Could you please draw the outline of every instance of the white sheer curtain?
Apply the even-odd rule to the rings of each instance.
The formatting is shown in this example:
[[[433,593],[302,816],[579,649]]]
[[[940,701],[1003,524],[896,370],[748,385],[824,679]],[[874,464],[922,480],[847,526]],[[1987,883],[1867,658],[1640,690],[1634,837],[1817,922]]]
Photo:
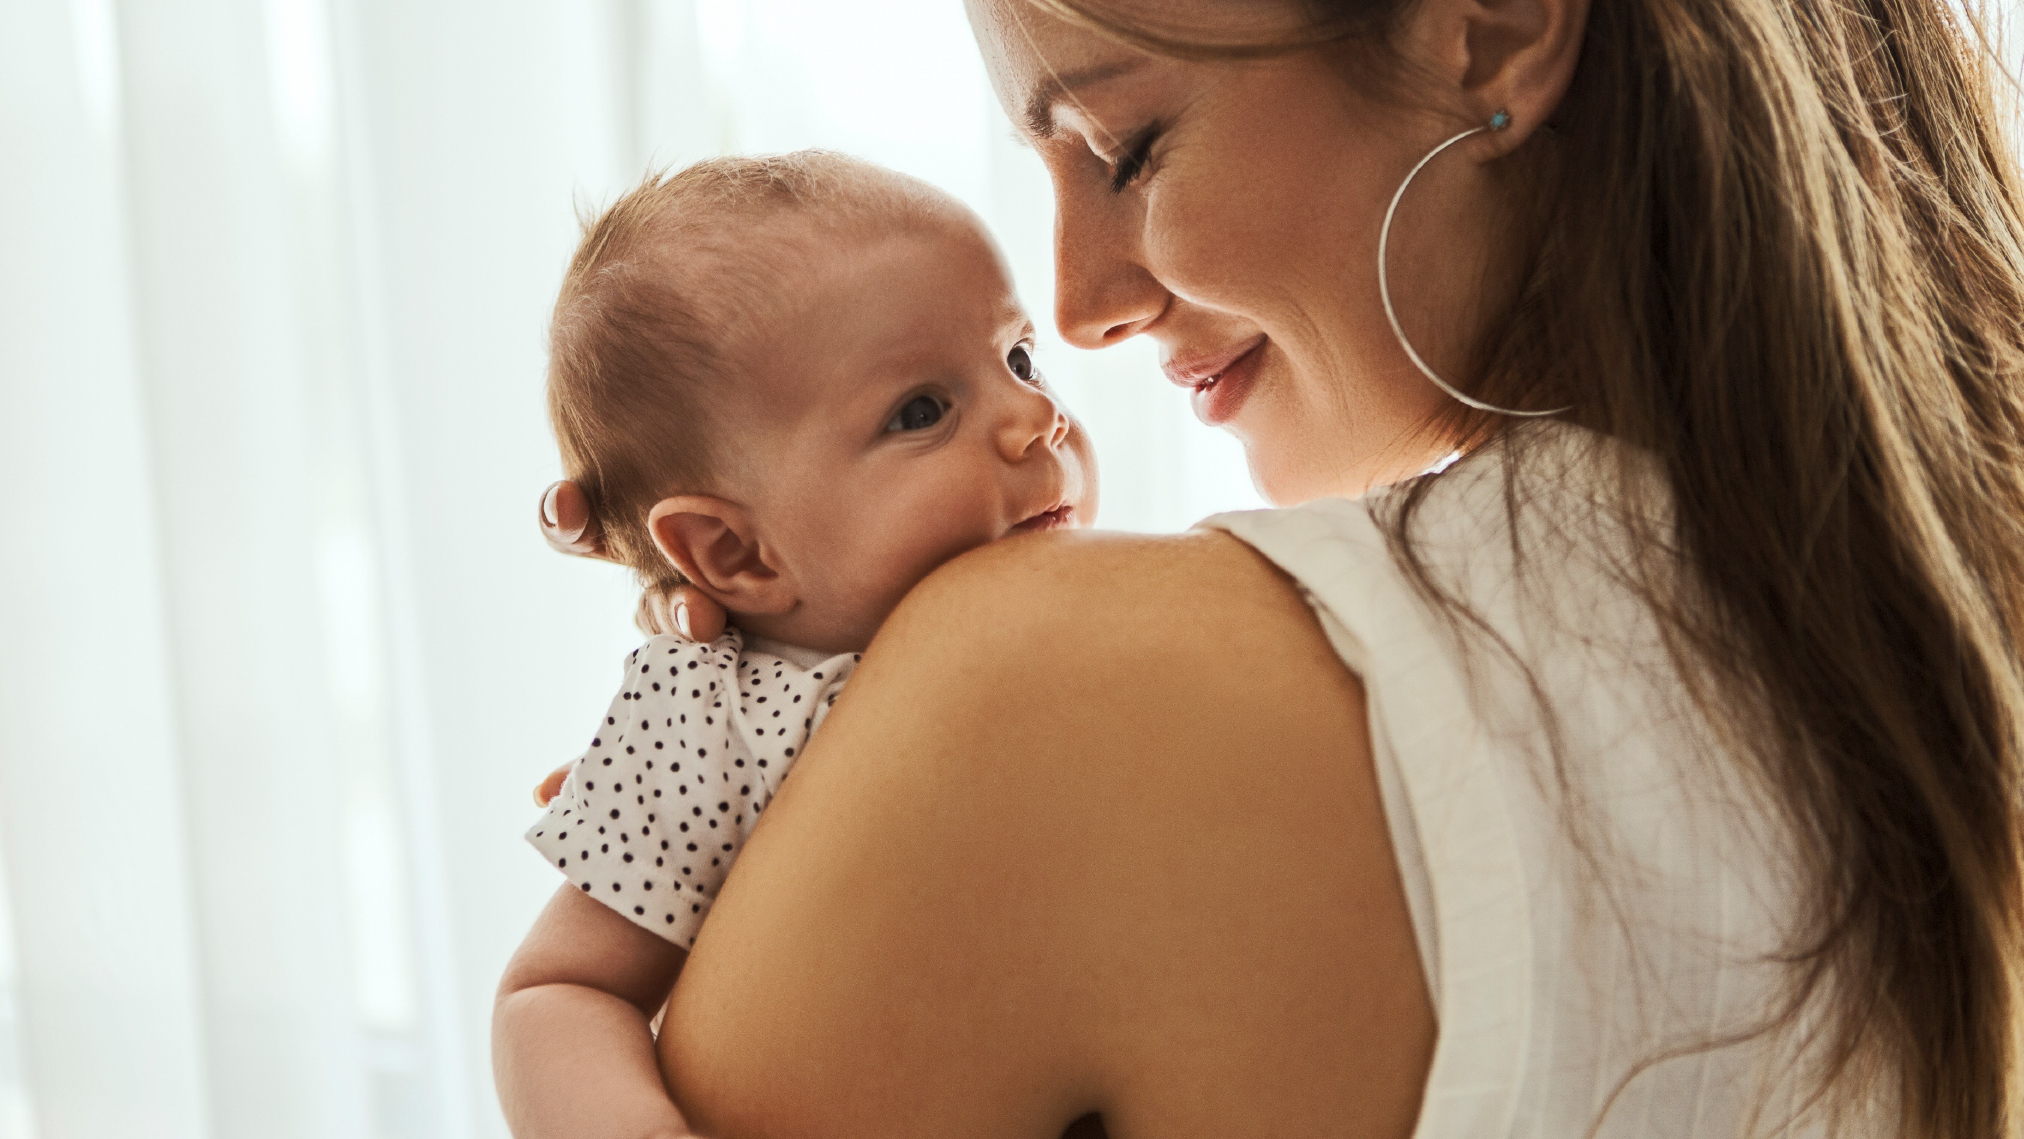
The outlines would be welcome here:
[[[0,592],[0,1139],[500,1137],[485,1049],[491,987],[554,878],[520,840],[532,780],[580,747],[631,640],[629,587],[617,571],[548,554],[531,527],[535,495],[557,470],[540,403],[543,318],[574,235],[574,205],[606,201],[648,167],[722,151],[834,146],[925,176],[969,200],[997,230],[1042,326],[1050,307],[1047,184],[990,99],[956,0],[503,0],[7,0],[0,26],[0,478],[8,503]],[[1173,530],[1210,511],[1254,503],[1234,444],[1195,425],[1142,346],[1087,357],[1055,344],[1042,362],[1091,427],[1103,460],[1107,526]]]

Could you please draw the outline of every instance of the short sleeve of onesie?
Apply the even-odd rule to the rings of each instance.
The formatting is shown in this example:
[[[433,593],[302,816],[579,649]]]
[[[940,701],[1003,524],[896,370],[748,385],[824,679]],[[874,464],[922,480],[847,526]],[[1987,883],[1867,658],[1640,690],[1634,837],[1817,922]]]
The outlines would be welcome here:
[[[685,949],[690,947],[743,841],[837,695],[857,659],[848,653],[807,665],[745,646],[735,628],[707,646],[664,635],[651,640],[627,657],[624,681],[600,728],[527,838],[570,882],[623,916]]]

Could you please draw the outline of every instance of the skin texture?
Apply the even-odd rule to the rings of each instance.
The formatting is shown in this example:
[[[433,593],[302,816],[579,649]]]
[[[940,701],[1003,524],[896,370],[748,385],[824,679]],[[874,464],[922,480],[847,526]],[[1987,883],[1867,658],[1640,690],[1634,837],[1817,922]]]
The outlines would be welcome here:
[[[1436,1032],[1376,786],[1362,687],[1332,652],[1293,585],[1232,538],[1064,534],[1014,538],[966,554],[926,578],[888,619],[831,717],[743,852],[670,998],[658,1048],[665,1079],[699,1133],[724,1136],[1053,1136],[1094,1110],[1112,1136],[1409,1135]],[[1438,370],[1460,379],[1479,330],[1505,303],[1525,237],[1497,220],[1574,68],[1586,9],[1578,0],[1420,0],[1395,31],[1401,80],[1381,94],[1349,81],[1343,59],[1309,52],[1256,63],[1183,62],[1148,56],[1009,0],[976,0],[970,15],[1002,102],[1028,129],[1057,191],[1057,322],[1082,347],[1151,334],[1177,363],[1257,345],[1249,389],[1222,424],[1244,441],[1257,482],[1278,503],[1351,493],[1425,469],[1447,449],[1428,423],[1444,406],[1390,337],[1371,270],[1384,204],[1412,164],[1438,142],[1505,109],[1514,125],[1456,146],[1417,180],[1393,241],[1394,288],[1409,335]],[[531,975],[610,974],[642,992],[670,974],[650,946],[624,963],[528,960]],[[1121,157],[1152,121],[1162,127],[1140,174],[1114,189]],[[1156,11],[1207,28],[1227,6],[1182,2]],[[1048,81],[1093,67],[1111,76],[1051,101]],[[1281,19],[1292,9],[1265,3],[1241,11]]]

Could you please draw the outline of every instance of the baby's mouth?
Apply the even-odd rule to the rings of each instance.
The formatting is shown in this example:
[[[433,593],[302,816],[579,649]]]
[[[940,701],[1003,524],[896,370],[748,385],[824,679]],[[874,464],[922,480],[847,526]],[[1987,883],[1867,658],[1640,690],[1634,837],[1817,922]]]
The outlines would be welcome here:
[[[1036,514],[1013,526],[1010,532],[1016,533],[1044,531],[1069,528],[1074,522],[1074,508],[1071,504],[1062,503]]]

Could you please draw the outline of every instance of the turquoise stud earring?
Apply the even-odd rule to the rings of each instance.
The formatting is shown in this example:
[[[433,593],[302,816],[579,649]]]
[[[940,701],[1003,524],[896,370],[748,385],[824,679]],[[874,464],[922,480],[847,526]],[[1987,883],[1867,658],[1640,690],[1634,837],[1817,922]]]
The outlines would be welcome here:
[[[1489,119],[1488,128],[1493,131],[1500,131],[1508,127],[1511,121],[1508,111],[1500,109]]]

